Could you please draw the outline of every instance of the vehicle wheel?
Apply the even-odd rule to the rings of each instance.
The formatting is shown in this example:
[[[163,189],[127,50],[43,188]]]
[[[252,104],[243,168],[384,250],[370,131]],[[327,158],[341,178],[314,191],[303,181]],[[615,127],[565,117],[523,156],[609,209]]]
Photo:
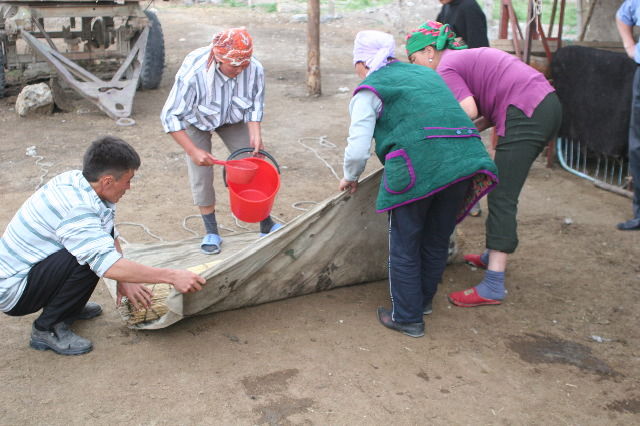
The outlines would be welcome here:
[[[162,28],[159,20],[154,12],[146,11],[145,12],[151,24],[146,47],[143,64],[140,75],[140,88],[146,90],[155,89],[159,87],[162,77],[165,59],[165,52]]]

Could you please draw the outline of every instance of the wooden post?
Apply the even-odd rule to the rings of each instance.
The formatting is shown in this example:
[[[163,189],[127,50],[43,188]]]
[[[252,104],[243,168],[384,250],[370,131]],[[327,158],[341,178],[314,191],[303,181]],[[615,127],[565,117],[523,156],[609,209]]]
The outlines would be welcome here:
[[[597,2],[597,0],[592,0],[590,5],[586,19],[582,25],[581,30],[580,36],[579,37],[579,41],[583,41],[585,37],[588,28]]]
[[[319,0],[308,0],[307,44],[307,87],[309,96],[321,96],[320,60],[320,5]]]

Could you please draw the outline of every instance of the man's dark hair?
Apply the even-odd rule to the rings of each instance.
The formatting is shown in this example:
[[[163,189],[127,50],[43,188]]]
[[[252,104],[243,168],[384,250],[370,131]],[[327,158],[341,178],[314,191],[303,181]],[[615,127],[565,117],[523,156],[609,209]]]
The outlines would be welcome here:
[[[115,179],[119,179],[124,173],[130,170],[136,170],[140,167],[141,163],[140,157],[131,145],[121,139],[111,136],[105,136],[92,142],[90,146],[85,153],[83,159],[83,176],[90,182],[94,182],[98,181],[100,177],[108,174],[113,175]]]

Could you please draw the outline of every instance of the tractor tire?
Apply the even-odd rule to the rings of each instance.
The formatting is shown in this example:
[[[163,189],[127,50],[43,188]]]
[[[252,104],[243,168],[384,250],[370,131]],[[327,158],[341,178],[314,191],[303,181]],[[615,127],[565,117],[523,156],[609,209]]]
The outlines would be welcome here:
[[[150,90],[159,88],[162,77],[165,61],[165,51],[162,28],[159,20],[154,12],[148,11],[144,12],[150,21],[151,25],[147,41],[143,64],[140,75],[140,83],[139,87],[143,90]]]

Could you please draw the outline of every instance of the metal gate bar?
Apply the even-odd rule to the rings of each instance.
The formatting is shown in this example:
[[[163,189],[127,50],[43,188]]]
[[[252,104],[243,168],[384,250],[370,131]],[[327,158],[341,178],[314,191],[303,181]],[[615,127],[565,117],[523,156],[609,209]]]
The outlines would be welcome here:
[[[620,194],[628,197],[632,196],[631,191],[626,189],[629,185],[628,177],[629,173],[629,166],[627,158],[615,157],[596,152],[588,148],[586,144],[574,139],[566,138],[558,138],[556,144],[556,149],[557,157],[561,165],[564,169],[577,176],[592,182],[597,186]]]

